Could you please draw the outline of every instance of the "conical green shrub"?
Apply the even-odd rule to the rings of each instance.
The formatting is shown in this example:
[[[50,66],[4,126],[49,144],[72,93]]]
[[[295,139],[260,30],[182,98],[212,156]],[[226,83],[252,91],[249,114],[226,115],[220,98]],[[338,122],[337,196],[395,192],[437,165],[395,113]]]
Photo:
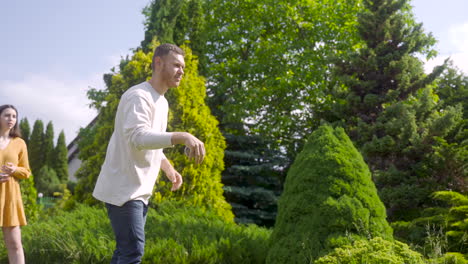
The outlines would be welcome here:
[[[328,253],[336,247],[348,244],[355,240],[378,236],[392,241],[392,230],[386,220],[385,208],[378,196],[376,188],[371,179],[371,174],[361,155],[354,146],[342,128],[333,128],[329,126],[320,126],[309,138],[301,153],[299,153],[289,171],[285,183],[283,193],[279,201],[276,224],[270,241],[271,245],[268,257],[267,263],[310,263],[319,257]]]

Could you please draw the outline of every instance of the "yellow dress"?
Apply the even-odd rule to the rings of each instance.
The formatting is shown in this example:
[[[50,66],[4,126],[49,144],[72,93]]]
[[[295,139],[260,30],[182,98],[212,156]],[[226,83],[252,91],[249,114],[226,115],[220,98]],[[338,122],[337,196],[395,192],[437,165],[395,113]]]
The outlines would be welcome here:
[[[17,168],[8,182],[0,183],[0,226],[5,227],[22,226],[27,224],[22,201],[19,180],[28,178],[31,174],[29,166],[27,150],[25,142],[21,138],[17,137],[12,139],[4,150],[0,150],[0,166],[5,165],[9,162],[13,163]]]

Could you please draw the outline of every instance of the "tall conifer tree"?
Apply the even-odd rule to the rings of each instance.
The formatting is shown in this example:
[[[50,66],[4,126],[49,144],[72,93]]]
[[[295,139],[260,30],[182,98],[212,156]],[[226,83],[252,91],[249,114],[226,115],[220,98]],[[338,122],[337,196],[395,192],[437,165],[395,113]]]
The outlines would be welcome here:
[[[46,165],[52,168],[53,167],[54,151],[54,130],[52,121],[49,121],[47,125],[44,137],[43,150],[44,159],[45,165]]]
[[[31,130],[29,122],[27,118],[22,118],[19,125],[21,131],[22,137],[26,144],[27,146],[29,143],[29,139],[31,135]]]
[[[56,146],[54,152],[54,159],[52,165],[60,181],[60,182],[65,183],[68,181],[68,151],[65,140],[65,135],[63,130],[62,130],[59,135]]]
[[[37,174],[42,166],[44,165],[45,161],[45,157],[43,152],[44,134],[44,125],[42,121],[38,119],[34,123],[28,147],[30,166],[33,174]],[[38,180],[35,178],[35,182]]]

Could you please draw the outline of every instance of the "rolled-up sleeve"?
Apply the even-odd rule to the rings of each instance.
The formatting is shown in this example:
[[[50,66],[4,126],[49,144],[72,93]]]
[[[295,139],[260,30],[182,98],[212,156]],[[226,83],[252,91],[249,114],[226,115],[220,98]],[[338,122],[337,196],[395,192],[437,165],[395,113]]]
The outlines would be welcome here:
[[[139,150],[158,149],[172,147],[171,139],[172,133],[157,130],[151,128],[152,126],[153,115],[152,106],[148,99],[135,93],[125,98],[122,106],[123,108],[123,123],[124,135],[132,146]]]

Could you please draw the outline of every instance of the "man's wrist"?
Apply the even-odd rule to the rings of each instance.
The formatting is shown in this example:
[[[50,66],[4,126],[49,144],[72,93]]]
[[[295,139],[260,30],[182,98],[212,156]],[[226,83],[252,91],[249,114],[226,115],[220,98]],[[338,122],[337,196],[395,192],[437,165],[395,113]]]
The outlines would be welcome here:
[[[173,145],[180,144],[184,144],[187,137],[188,132],[173,132],[171,138],[171,144]]]

